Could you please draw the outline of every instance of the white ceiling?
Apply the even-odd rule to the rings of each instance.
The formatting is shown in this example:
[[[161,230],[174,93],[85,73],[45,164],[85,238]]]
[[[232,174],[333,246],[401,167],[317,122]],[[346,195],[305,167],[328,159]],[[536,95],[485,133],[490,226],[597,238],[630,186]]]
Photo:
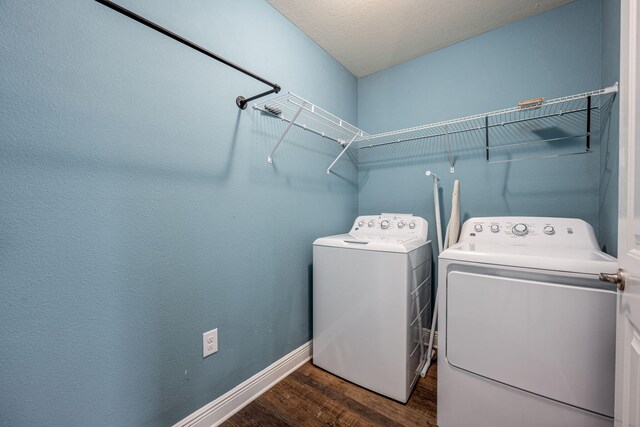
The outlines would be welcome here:
[[[572,1],[568,0],[266,0],[275,8],[353,73],[358,78],[423,55],[485,32]]]

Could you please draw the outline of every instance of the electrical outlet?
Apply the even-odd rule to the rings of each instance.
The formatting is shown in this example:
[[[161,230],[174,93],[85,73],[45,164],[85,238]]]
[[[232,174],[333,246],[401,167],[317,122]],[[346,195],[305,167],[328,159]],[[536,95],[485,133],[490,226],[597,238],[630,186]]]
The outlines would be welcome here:
[[[203,333],[203,358],[204,358],[218,351],[218,329],[216,329]]]

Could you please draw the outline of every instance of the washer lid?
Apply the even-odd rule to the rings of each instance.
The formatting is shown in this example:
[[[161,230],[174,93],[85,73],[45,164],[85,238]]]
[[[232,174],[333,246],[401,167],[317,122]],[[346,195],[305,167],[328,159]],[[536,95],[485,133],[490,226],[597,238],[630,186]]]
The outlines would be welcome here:
[[[324,237],[318,239],[312,244],[315,246],[321,246],[350,249],[402,253],[407,253],[425,244],[425,241],[416,237],[384,237],[374,236],[364,237],[354,236],[350,234],[339,235]]]
[[[469,219],[463,224],[460,242],[443,252],[440,257],[446,259],[547,270],[594,274],[604,272],[614,274],[617,270],[617,259],[599,250],[592,227],[587,223],[579,219],[535,217],[487,217]]]
[[[407,253],[427,243],[428,229],[428,224],[425,219],[409,214],[383,213],[379,215],[372,215],[360,216],[355,220],[349,233],[333,236],[319,238],[314,242],[314,246],[326,246],[353,249],[403,253]]]

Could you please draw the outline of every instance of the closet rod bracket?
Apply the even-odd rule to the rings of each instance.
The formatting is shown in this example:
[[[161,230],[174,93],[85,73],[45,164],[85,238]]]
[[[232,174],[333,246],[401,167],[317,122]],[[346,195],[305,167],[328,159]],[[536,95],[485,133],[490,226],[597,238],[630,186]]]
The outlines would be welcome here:
[[[236,99],[236,104],[239,108],[243,110],[247,108],[248,103],[254,100],[274,93],[276,94],[280,92],[281,88],[279,85],[275,84],[273,89],[264,92],[249,98],[245,98],[244,96],[238,96]]]

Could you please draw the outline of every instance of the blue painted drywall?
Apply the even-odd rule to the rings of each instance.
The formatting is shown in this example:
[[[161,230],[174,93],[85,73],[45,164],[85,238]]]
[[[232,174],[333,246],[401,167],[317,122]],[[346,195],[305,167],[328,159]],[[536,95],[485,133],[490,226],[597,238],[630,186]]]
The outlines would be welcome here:
[[[599,242],[607,252],[615,256],[617,255],[618,199],[619,119],[619,97],[616,97],[609,106],[609,113],[603,116],[601,128],[601,145],[599,204]],[[603,85],[610,85],[619,80],[620,70],[620,0],[602,0],[602,35],[601,76]]]
[[[90,0],[40,1],[3,0],[0,4],[0,328],[0,425],[65,425],[70,426],[169,425],[198,409],[310,339],[310,284],[311,244],[316,237],[345,231],[355,216],[357,175],[347,159],[337,166],[342,178],[323,173],[340,147],[295,129],[278,151],[273,167],[265,159],[285,125],[248,109],[241,113],[234,104],[235,96],[262,93],[269,88]],[[356,121],[357,79],[264,1],[256,0],[227,2],[120,0],[123,5],[310,99],[348,120]],[[201,333],[219,327],[220,352],[202,360]]]
[[[443,202],[448,216],[452,179],[462,180],[462,211],[465,216],[508,214],[579,216],[594,224],[606,248],[615,247],[615,210],[605,212],[617,189],[615,182],[617,143],[617,117],[600,154],[487,166],[474,141],[455,154],[457,172],[451,176],[442,142],[426,146],[405,145],[399,159],[365,163],[357,176],[347,159],[339,163],[339,175],[328,176],[323,172],[339,148],[296,129],[280,148],[272,167],[264,161],[285,125],[251,111],[239,112],[233,104],[234,97],[262,92],[266,87],[91,1],[0,1],[0,183],[0,425],[166,425],[174,422],[206,404],[310,338],[310,284],[311,242],[318,236],[344,232],[358,212],[405,211],[425,216],[434,225],[430,182],[423,174],[429,168],[443,177]],[[262,0],[228,2],[121,0],[123,4],[305,97],[373,133],[505,107],[534,96],[555,97],[609,85],[617,75],[616,9],[605,0],[581,0],[358,80]],[[220,332],[220,353],[201,359],[201,333],[216,326]]]
[[[548,99],[598,89],[602,86],[601,69],[601,4],[599,0],[580,0],[478,36],[416,59],[359,79],[358,123],[366,132],[378,132],[419,125],[513,106],[517,101],[541,96]],[[486,164],[483,138],[481,134],[454,145],[455,173],[450,173],[444,139],[413,142],[381,149],[386,159],[362,164],[359,173],[359,214],[372,214],[385,211],[415,213],[430,221],[430,238],[435,241],[435,228],[431,180],[423,174],[428,168],[442,177],[443,198],[445,225],[450,213],[450,196],[454,179],[460,179],[462,219],[476,216],[521,215],[576,217],[589,221],[597,231],[599,226],[599,148],[597,134],[592,138],[594,154],[498,164]]]

